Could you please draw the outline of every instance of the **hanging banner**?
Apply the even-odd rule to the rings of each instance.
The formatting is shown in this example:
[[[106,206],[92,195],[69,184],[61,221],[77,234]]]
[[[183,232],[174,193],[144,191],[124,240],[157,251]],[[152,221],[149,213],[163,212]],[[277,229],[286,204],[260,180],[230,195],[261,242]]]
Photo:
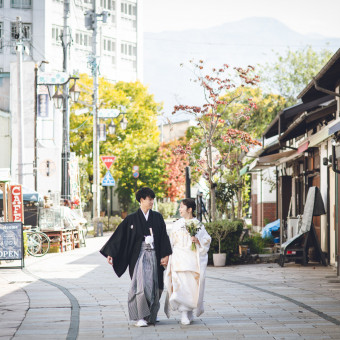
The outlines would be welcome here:
[[[41,118],[48,118],[49,114],[49,103],[48,94],[39,94],[37,98],[37,116]]]
[[[15,222],[20,222],[24,223],[23,202],[23,197],[22,186],[20,185],[11,185],[10,188],[10,194],[11,198],[10,199],[11,205],[11,209],[12,221]]]

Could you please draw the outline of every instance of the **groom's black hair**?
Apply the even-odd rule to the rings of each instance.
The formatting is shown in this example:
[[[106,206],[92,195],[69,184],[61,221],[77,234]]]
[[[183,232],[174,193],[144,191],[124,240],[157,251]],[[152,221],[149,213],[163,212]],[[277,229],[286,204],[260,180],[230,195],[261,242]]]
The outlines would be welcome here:
[[[153,199],[155,198],[155,194],[153,190],[147,187],[142,187],[144,188],[139,189],[136,194],[136,199],[139,203],[141,198],[146,199],[146,197],[149,197]]]

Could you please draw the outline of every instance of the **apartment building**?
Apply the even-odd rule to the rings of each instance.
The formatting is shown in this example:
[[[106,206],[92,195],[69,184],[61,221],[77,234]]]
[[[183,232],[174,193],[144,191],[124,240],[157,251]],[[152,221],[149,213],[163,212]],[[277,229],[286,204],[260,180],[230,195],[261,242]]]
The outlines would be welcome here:
[[[22,34],[24,49],[23,55],[24,151],[24,185],[33,188],[34,130],[34,65],[40,65],[39,72],[63,71],[63,54],[62,41],[65,4],[63,0],[0,0],[0,108],[2,125],[8,127],[0,134],[1,149],[0,168],[10,168],[13,180],[17,182],[18,165],[17,157],[18,113],[17,96],[18,90],[16,44],[17,25],[16,21],[19,16],[23,24]],[[97,53],[100,75],[112,81],[133,81],[143,79],[142,60],[142,1],[136,0],[70,0],[68,25],[71,43],[69,49],[68,68],[69,74],[82,73],[91,74],[90,64],[92,53],[92,30],[88,30],[85,25],[85,13],[93,9],[93,1],[96,3],[96,11],[99,15],[104,11],[109,12],[106,23],[101,22],[102,17],[98,16]],[[38,148],[38,160],[37,169],[41,174],[37,189],[43,193],[60,191],[61,185],[62,113],[54,107],[52,101],[47,102],[47,114],[38,116],[37,126]],[[46,164],[52,165],[53,171],[46,171]]]

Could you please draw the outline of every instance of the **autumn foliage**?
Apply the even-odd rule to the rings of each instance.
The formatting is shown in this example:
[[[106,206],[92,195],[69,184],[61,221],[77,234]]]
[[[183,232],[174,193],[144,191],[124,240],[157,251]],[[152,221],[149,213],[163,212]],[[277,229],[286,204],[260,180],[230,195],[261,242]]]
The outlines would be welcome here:
[[[184,153],[177,153],[173,152],[178,148],[182,141],[175,140],[168,143],[163,143],[160,147],[159,152],[161,158],[165,160],[165,170],[163,186],[164,185],[165,196],[169,198],[173,202],[185,197],[185,167],[189,165],[189,161],[188,156]]]
[[[226,166],[231,165],[231,157],[236,149],[247,152],[249,146],[258,145],[262,145],[247,132],[237,128],[234,121],[249,120],[254,109],[256,109],[256,104],[251,97],[247,97],[247,93],[246,88],[257,86],[260,80],[258,75],[254,74],[254,67],[249,65],[247,68],[235,67],[231,69],[228,64],[224,64],[221,68],[214,68],[207,70],[203,60],[196,62],[191,59],[190,63],[193,69],[194,77],[193,81],[198,83],[203,90],[203,102],[205,103],[200,106],[180,105],[175,106],[173,113],[182,112],[191,114],[197,122],[197,129],[192,138],[186,145],[180,145],[175,149],[178,154],[188,156],[195,170],[199,171],[209,183],[211,203],[209,209],[212,220],[214,220],[216,211],[215,192],[216,183],[214,177]],[[232,117],[228,116],[228,112],[233,111]]]

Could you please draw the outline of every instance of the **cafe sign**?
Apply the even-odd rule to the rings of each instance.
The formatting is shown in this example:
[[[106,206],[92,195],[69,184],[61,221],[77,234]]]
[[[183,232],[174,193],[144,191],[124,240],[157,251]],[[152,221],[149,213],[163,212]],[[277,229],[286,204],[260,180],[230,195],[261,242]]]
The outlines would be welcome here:
[[[11,185],[10,187],[11,205],[12,221],[15,222],[24,222],[23,201],[23,197],[22,186],[20,185]]]

